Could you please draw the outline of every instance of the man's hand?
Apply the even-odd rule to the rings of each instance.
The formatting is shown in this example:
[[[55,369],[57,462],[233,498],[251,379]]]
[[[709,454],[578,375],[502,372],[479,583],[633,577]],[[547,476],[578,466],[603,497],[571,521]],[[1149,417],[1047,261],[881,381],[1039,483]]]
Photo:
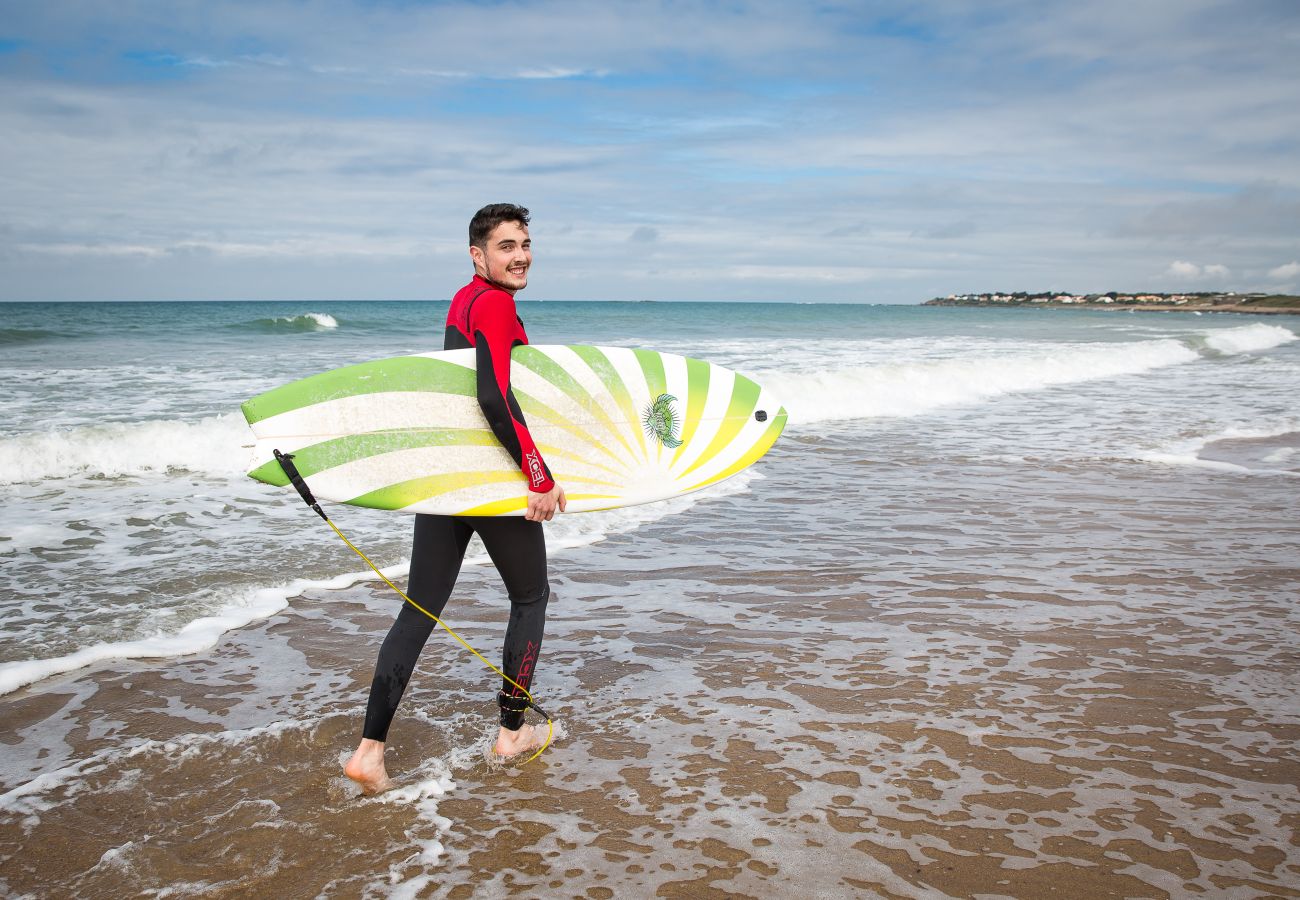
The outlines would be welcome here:
[[[532,521],[550,521],[554,516],[557,510],[561,512],[565,511],[567,502],[564,490],[558,483],[549,492],[543,493],[529,492],[528,501],[525,519]]]

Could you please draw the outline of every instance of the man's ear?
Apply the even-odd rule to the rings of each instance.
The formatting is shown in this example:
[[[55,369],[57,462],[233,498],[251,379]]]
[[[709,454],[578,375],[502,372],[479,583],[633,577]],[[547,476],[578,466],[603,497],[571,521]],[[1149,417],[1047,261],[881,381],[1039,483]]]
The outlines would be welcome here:
[[[481,269],[486,270],[484,251],[479,246],[472,245],[469,248],[469,253],[476,270]]]

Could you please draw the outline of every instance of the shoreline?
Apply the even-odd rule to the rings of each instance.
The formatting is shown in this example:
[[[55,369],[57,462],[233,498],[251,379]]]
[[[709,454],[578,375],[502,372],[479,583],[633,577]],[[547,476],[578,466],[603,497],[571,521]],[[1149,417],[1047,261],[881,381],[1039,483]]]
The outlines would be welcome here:
[[[1043,897],[1053,883],[1082,896],[1284,891],[1300,865],[1288,828],[1298,804],[1300,722],[1288,689],[1298,669],[1288,643],[1298,577],[1279,529],[1295,512],[1261,505],[1271,483],[1082,459],[1040,467],[928,453],[924,477],[879,479],[871,529],[852,516],[858,497],[827,497],[816,515],[790,515],[779,535],[749,526],[753,504],[787,499],[810,454],[843,475],[858,469],[857,434],[827,434],[773,458],[765,490],[716,498],[691,513],[571,551],[555,564],[542,687],[559,739],[536,763],[501,767],[483,756],[493,725],[495,679],[445,636],[429,641],[388,745],[395,790],[365,799],[338,772],[360,729],[375,653],[395,614],[392,594],[375,582],[303,593],[277,614],[225,635],[213,650],[172,661],[129,661],[30,687],[1,701],[12,734],[0,811],[1,892],[95,895],[170,889],[221,898],[263,894],[370,894],[390,890],[455,897],[556,893],[766,896],[773,893]],[[448,618],[478,648],[496,647],[508,614],[494,570],[465,569]],[[988,554],[990,543],[1052,536],[1052,549],[1008,560]],[[1211,507],[1240,546],[1225,547],[1184,510]],[[1224,448],[1238,464],[1270,455],[1274,445]],[[322,859],[318,847],[343,840],[351,853]],[[870,551],[846,554],[867,534]]]
[[[175,659],[111,661],[0,696],[0,895],[349,896],[1047,896],[1285,895],[1300,874],[1300,708],[1295,705],[1300,451],[1300,343],[1289,323],[926,315],[904,309],[810,309],[742,321],[719,343],[714,306],[665,319],[625,308],[590,311],[594,337],[633,343],[648,333],[754,373],[803,409],[748,482],[681,507],[635,506],[636,520],[567,517],[548,524],[548,622],[535,685],[556,726],[554,745],[532,763],[503,765],[491,757],[499,679],[445,634],[430,635],[387,744],[392,792],[363,798],[339,770],[358,741],[377,655],[402,600],[374,580],[305,588],[276,613],[221,635],[214,648]],[[48,465],[14,489],[5,551],[11,647],[122,638],[189,618],[198,596],[355,570],[357,560],[289,494],[264,492],[224,463],[238,435],[194,458],[189,425],[159,430],[156,419],[232,403],[292,353],[301,369],[325,368],[343,344],[359,355],[416,342],[428,316],[391,307],[392,321],[340,315],[338,332],[213,328],[206,314],[176,309],[138,331],[144,316],[68,349],[51,377],[46,346],[18,353],[19,417],[49,431],[132,403],[144,419],[124,432],[74,431],[62,444],[78,475]],[[496,658],[511,606],[493,566],[464,566],[445,620],[485,655]],[[357,508],[338,521],[384,567],[408,554],[410,520]],[[806,343],[834,337],[810,366]]]
[[[926,301],[919,306],[955,308],[1038,309],[1093,310],[1112,312],[1180,312],[1279,315],[1300,315],[1300,307],[1246,307],[1239,305],[1196,306],[1164,304],[1096,304],[1070,303],[978,303]]]

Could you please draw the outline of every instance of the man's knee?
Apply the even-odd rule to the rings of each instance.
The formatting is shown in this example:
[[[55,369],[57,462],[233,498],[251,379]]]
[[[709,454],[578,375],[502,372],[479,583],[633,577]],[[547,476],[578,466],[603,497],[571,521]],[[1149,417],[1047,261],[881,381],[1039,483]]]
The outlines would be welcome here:
[[[527,605],[538,604],[545,606],[550,596],[549,584],[544,584],[539,588],[535,588],[526,592],[514,593],[510,595],[511,604],[522,605]]]

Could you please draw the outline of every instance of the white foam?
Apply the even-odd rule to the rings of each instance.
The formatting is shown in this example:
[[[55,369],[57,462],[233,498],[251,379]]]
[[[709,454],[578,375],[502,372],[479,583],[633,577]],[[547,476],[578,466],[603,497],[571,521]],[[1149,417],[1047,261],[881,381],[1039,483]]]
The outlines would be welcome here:
[[[113,752],[102,751],[95,755],[41,775],[0,795],[0,810],[31,818],[53,807],[56,803],[41,796],[51,791],[67,786],[71,794],[76,792],[75,781],[84,775],[102,770],[108,758],[117,754]]]
[[[336,318],[328,314],[311,312],[293,316],[277,316],[270,320],[274,324],[282,324],[292,326],[296,328],[310,328],[314,330],[329,330],[338,328],[339,324]]]
[[[214,647],[223,634],[269,617],[287,607],[290,598],[312,591],[341,591],[360,583],[380,580],[372,570],[364,569],[322,579],[297,579],[284,585],[247,589],[237,593],[212,613],[189,621],[178,630],[127,641],[99,643],[56,657],[0,663],[0,696],[39,681],[101,663],[117,660],[170,658],[198,653]],[[548,525],[548,543],[553,553],[583,547],[603,541],[610,535],[635,530],[641,526],[681,512],[703,499],[744,492],[758,473],[749,470],[708,489],[660,503],[593,513],[561,515]],[[394,580],[407,576],[410,560],[379,568],[385,577]],[[467,556],[465,565],[484,565],[491,562],[485,552]]]
[[[0,553],[16,553],[29,551],[34,549],[57,546],[66,540],[71,533],[65,526],[46,523],[26,524],[15,524],[3,526],[6,533],[0,533]]]
[[[32,818],[54,807],[58,802],[45,796],[56,790],[66,790],[68,798],[82,790],[84,777],[102,772],[112,764],[154,753],[162,753],[174,760],[198,755],[215,744],[243,746],[252,738],[277,735],[293,729],[313,727],[314,723],[279,721],[260,726],[210,733],[195,733],[168,740],[144,740],[127,747],[109,747],[98,751],[85,758],[40,775],[0,795],[0,810]]]
[[[94,477],[136,476],[178,470],[229,477],[243,476],[247,453],[240,448],[251,439],[241,414],[229,413],[190,423],[175,421],[153,421],[79,426],[0,439],[0,484],[24,483],[71,476]]]
[[[193,654],[213,647],[225,632],[273,615],[288,606],[288,598],[302,592],[307,582],[296,582],[285,588],[263,588],[237,597],[220,612],[191,620],[177,632],[133,640],[98,644],[82,648],[72,653],[54,658],[18,661],[0,664],[0,696],[43,679],[111,660],[161,658]]]
[[[1205,338],[1206,346],[1221,353],[1228,355],[1263,351],[1298,339],[1296,335],[1284,327],[1261,323],[1255,323],[1249,325],[1229,328],[1207,332]]]
[[[1201,331],[1183,338],[1165,337],[1129,342],[1057,343],[951,338],[818,342],[816,355],[803,349],[773,353],[746,342],[712,342],[707,348],[755,369],[753,376],[785,400],[793,424],[881,417],[916,417],[942,408],[986,402],[1007,395],[1150,372],[1203,359],[1264,351],[1296,340],[1296,335],[1282,326],[1254,323],[1249,325]]]
[[[444,796],[455,788],[455,783],[445,768],[439,765],[437,774],[410,785],[391,789],[381,794],[376,798],[378,802],[389,804],[410,804]]]
[[[378,577],[368,571],[349,573],[322,580],[297,579],[283,586],[256,588],[238,593],[222,608],[213,613],[190,621],[177,631],[133,640],[95,644],[58,657],[0,663],[0,696],[38,681],[100,663],[118,660],[166,658],[193,654],[212,648],[225,633],[271,616],[287,607],[289,599],[311,590],[340,590]],[[405,565],[380,569],[390,579],[405,574]]]
[[[413,830],[406,830],[406,841],[409,846],[418,848],[418,852],[408,857],[400,863],[389,867],[388,879],[390,884],[399,886],[392,896],[419,896],[428,876],[423,870],[412,879],[404,879],[403,874],[410,866],[425,869],[438,863],[444,854],[441,837],[451,830],[452,822],[438,813],[438,801],[456,787],[446,765],[439,760],[433,760],[432,774],[411,785],[393,788],[375,797],[373,802],[392,805],[415,805],[420,823],[433,827],[435,836],[427,837]]]
[[[305,316],[315,322],[319,327],[327,329],[336,329],[339,325],[338,321],[332,316],[328,314],[314,313],[307,313]]]
[[[847,368],[811,374],[768,373],[763,378],[779,396],[786,398],[792,423],[805,423],[878,417],[913,417],[944,407],[975,403],[1008,394],[1036,391],[1058,385],[1072,384],[1136,374],[1194,361],[1200,357],[1194,350],[1174,338],[1116,344],[1066,344],[1032,353],[1014,352],[971,358],[914,361],[901,364]]]
[[[1296,473],[1277,469],[1255,469],[1223,461],[1203,459],[1200,455],[1208,446],[1221,441],[1238,440],[1266,440],[1300,432],[1300,419],[1292,419],[1266,426],[1237,424],[1180,440],[1159,448],[1134,454],[1136,459],[1164,465],[1196,468],[1226,472],[1265,475],[1293,475]],[[1280,448],[1264,458],[1264,463],[1279,464],[1287,460],[1295,451],[1291,448]]]
[[[1137,458],[1144,461],[1178,467],[1200,468],[1215,471],[1249,474],[1252,470],[1239,465],[1220,461],[1202,459],[1192,454],[1184,454],[1153,452],[1139,453]]]
[[[611,535],[634,531],[643,526],[684,512],[700,501],[747,492],[755,479],[761,480],[764,476],[753,468],[747,469],[728,479],[694,493],[658,502],[595,512],[559,516],[547,525],[547,545],[551,551],[573,549],[598,543]]]

